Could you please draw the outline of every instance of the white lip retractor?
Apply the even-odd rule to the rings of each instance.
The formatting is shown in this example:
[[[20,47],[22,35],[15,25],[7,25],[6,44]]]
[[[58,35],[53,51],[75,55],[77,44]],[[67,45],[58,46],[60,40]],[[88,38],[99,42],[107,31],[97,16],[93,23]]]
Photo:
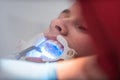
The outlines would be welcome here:
[[[76,54],[76,51],[75,50],[68,47],[68,44],[66,40],[60,35],[57,36],[57,41],[61,43],[60,44],[63,46],[63,49],[60,49],[58,45],[45,37],[43,33],[42,33],[28,43],[27,48],[20,52],[18,58],[19,60],[22,56],[29,57],[35,57],[40,58],[44,61],[56,61],[60,59],[66,60],[69,59],[73,58]]]

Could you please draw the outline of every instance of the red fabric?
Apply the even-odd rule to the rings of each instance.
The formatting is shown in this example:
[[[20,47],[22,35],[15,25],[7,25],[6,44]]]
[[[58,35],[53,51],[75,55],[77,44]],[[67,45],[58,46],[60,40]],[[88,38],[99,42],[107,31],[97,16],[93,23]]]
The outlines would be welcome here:
[[[118,0],[79,0],[80,4],[82,8],[83,14],[87,23],[88,29],[90,32],[90,33],[94,39],[99,50],[97,51],[98,57],[98,62],[100,66],[107,75],[110,80],[118,80],[118,78],[120,74],[120,1]]]

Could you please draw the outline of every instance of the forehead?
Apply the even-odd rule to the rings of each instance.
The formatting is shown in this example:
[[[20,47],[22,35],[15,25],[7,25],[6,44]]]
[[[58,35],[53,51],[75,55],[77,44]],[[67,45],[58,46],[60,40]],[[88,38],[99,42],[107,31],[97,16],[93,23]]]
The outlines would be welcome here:
[[[85,24],[84,17],[83,19],[82,13],[80,9],[80,6],[76,4],[72,5],[69,9],[64,9],[60,14],[58,18],[69,18],[80,23],[81,24]],[[79,10],[78,11],[78,9],[79,9]]]
[[[62,11],[58,17],[59,18],[63,18],[70,17],[71,13],[72,12],[68,9],[66,9]]]
[[[81,18],[81,14],[79,10],[78,11],[79,6],[77,5],[72,5],[70,8],[66,9],[65,9],[60,13],[59,18],[70,17],[72,17]]]
[[[80,16],[81,18],[81,8],[79,4],[78,3],[74,3],[69,9],[73,15]]]

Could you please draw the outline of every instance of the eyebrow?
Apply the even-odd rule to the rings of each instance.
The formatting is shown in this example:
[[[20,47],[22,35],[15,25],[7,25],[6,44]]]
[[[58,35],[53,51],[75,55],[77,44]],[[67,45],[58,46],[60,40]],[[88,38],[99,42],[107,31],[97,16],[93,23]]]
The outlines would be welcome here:
[[[63,9],[65,10],[61,11],[58,17],[59,19],[62,14],[66,14],[66,15],[70,16],[71,11],[68,9]]]
[[[70,10],[68,9],[63,10],[60,14],[65,13],[69,14],[70,12]]]

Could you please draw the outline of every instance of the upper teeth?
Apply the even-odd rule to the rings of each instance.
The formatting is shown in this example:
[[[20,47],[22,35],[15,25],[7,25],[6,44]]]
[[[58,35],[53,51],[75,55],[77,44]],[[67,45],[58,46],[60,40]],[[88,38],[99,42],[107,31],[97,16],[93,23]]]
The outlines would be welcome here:
[[[60,42],[53,40],[47,40],[53,43],[55,45],[62,50],[63,50],[63,46]]]

